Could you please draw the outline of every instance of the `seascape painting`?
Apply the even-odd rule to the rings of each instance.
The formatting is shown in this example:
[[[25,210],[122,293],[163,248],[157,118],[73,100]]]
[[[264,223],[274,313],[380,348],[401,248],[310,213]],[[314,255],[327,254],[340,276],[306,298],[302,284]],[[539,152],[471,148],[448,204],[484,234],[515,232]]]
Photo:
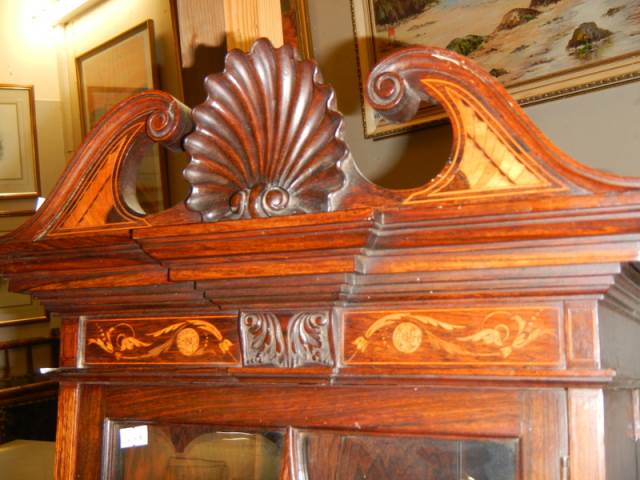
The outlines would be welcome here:
[[[525,103],[559,95],[586,86],[593,81],[601,82],[609,76],[614,81],[637,75],[640,69],[638,59],[640,51],[640,0],[625,1],[621,0],[353,0],[357,37],[368,36],[370,44],[366,52],[359,46],[361,56],[365,55],[366,67],[371,67],[387,55],[400,48],[419,45],[431,45],[449,49],[473,59],[509,88],[516,98]]]

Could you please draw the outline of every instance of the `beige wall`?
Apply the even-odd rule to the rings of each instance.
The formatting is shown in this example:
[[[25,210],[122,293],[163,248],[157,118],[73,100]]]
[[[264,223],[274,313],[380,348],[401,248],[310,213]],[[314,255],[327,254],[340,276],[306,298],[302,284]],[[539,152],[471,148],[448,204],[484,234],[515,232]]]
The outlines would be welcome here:
[[[625,85],[608,88],[555,101],[527,107],[526,112],[557,145],[578,160],[588,165],[622,175],[640,176],[640,82],[634,82]]]
[[[335,86],[340,110],[345,114],[347,140],[362,171],[369,178],[389,187],[420,185],[439,171],[448,156],[451,141],[449,126],[435,127],[374,141],[364,138],[358,93],[358,80],[349,0],[309,0],[309,13],[315,53],[326,81]],[[549,137],[572,156],[589,165],[610,170],[615,173],[640,176],[640,133],[640,82],[528,107],[526,111]]]
[[[49,15],[53,2],[49,0],[0,0],[0,83],[30,85],[34,85],[37,139],[39,154],[39,166],[42,195],[46,196],[63,170],[65,163],[63,136],[63,125],[56,51],[57,32],[52,28]],[[41,307],[28,296],[8,294],[5,282],[0,282],[0,321],[4,319],[36,316],[42,313]],[[26,200],[0,200],[0,211],[7,212],[33,209],[35,199]],[[0,235],[13,230],[25,220],[27,216],[6,216],[0,217]],[[6,339],[8,335],[15,337],[17,332],[5,330],[0,333],[0,339]]]
[[[52,1],[42,0],[2,0],[0,4],[0,35],[3,47],[0,51],[0,80],[7,83],[32,84],[36,87],[36,97],[40,100],[59,101],[60,97],[57,73],[57,66],[54,29],[52,28],[48,14]]]
[[[53,0],[2,0],[0,4],[0,42],[11,47],[0,50],[0,82],[34,84],[36,96],[36,116],[43,192],[48,192],[64,167],[62,151],[68,156],[77,148],[81,139],[76,90],[74,58],[148,18],[153,19],[156,37],[156,50],[161,76],[161,88],[179,97],[180,93],[169,0],[107,0],[68,24],[64,34],[51,28],[47,12]],[[356,65],[349,0],[308,0],[315,52],[326,80],[336,85],[339,107],[345,115],[347,139],[364,174],[389,186],[420,185],[440,169],[448,154],[451,134],[445,125],[376,141],[363,138]],[[640,162],[632,161],[640,145],[640,83],[626,85],[528,107],[526,110],[552,140],[580,161],[621,174],[640,175]],[[185,158],[170,158],[169,173],[172,201],[177,202],[186,196],[187,188],[180,176]],[[25,208],[31,201],[7,202],[0,210]],[[17,222],[0,218],[0,232]],[[64,40],[68,48],[60,55],[56,48]],[[63,146],[63,122],[68,126],[68,136]],[[58,61],[62,86],[59,81]]]
[[[30,85],[34,85],[37,137],[41,186],[44,196],[50,191],[65,165],[64,155],[62,117],[56,53],[56,33],[51,26],[49,12],[53,2],[49,0],[1,0],[0,5],[0,43],[3,47],[0,51],[0,83]],[[0,211],[24,210],[33,207],[33,200],[0,201]],[[0,233],[15,225],[15,219],[2,219],[0,221]]]

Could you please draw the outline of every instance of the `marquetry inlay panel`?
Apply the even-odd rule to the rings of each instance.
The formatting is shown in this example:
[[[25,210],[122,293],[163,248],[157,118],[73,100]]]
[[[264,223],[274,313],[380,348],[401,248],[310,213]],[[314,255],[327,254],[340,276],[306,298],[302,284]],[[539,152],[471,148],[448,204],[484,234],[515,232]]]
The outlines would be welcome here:
[[[84,364],[119,364],[142,363],[177,364],[223,364],[238,365],[240,357],[235,317],[226,316],[177,317],[150,317],[107,319],[86,319],[84,326]]]
[[[344,362],[348,365],[374,365],[395,364],[418,365],[447,364],[480,364],[561,365],[562,357],[559,329],[561,309],[540,306],[515,308],[511,307],[442,309],[389,311],[362,311],[346,312],[343,317],[344,340],[343,345]]]

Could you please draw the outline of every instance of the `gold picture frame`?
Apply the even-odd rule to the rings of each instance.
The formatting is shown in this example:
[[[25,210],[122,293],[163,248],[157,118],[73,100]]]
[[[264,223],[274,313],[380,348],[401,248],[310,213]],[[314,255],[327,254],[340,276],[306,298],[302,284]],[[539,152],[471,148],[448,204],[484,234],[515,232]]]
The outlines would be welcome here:
[[[81,122],[83,135],[87,135],[103,115],[119,102],[141,91],[158,88],[155,54],[153,20],[147,20],[84,53],[75,59]],[[163,151],[155,144],[146,153],[139,168],[136,187],[138,199],[141,209],[148,213],[155,213],[167,208],[167,197],[166,158]]]
[[[35,198],[39,196],[41,191],[39,172],[37,136],[35,113],[34,88],[30,85],[0,84],[0,199],[8,199]]]
[[[455,50],[472,58],[503,82],[513,97],[522,105],[533,104],[640,79],[640,2],[634,1],[612,8],[605,2],[594,0],[533,0],[529,2],[514,0],[423,0],[411,3],[420,7],[415,11],[408,9],[406,0],[351,0],[352,18],[357,51],[365,137],[370,138],[398,134],[422,125],[440,123],[447,119],[439,106],[423,106],[414,120],[401,124],[390,124],[377,115],[363,99],[369,72],[385,56],[402,47],[418,45],[431,45]],[[583,44],[573,38],[579,30],[583,39],[586,30],[591,39]],[[400,19],[399,12],[407,16]]]
[[[310,28],[307,0],[280,0],[282,17],[283,39],[284,43],[292,44],[299,52],[304,59],[312,59],[314,55],[313,53],[312,38]]]

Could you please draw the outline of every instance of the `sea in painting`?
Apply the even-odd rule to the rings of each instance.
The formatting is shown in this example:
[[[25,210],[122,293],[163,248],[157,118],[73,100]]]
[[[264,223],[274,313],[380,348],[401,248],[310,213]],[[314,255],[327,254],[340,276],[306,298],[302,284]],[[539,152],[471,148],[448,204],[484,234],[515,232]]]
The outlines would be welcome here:
[[[475,60],[505,84],[511,85],[617,58],[640,51],[640,0],[376,0],[370,0],[372,8],[377,61],[398,48],[415,45],[430,45],[448,48]]]

